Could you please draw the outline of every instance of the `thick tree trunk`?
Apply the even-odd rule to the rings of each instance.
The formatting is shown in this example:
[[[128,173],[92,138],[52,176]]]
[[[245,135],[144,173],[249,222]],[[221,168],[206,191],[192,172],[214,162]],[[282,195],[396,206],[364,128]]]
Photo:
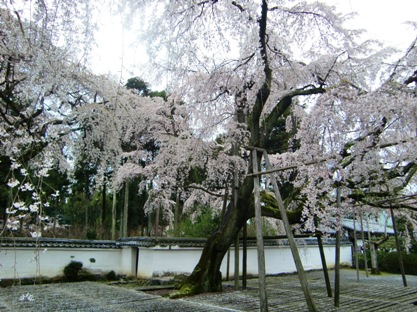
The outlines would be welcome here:
[[[252,193],[253,187],[253,177],[246,177],[238,192],[238,201],[236,207],[230,203],[219,227],[208,239],[206,243],[199,261],[189,278],[180,286],[180,290],[171,295],[173,298],[205,292],[218,292],[222,290],[222,278],[220,268],[223,258],[248,219],[254,217],[254,201]],[[262,200],[266,205],[262,207],[262,215],[281,219],[276,200],[263,193]],[[295,211],[287,212],[289,222],[293,224],[299,221],[303,210],[301,208]]]
[[[230,246],[231,246],[243,225],[254,214],[250,212],[253,208],[253,205],[250,205],[251,196],[253,185],[252,179],[247,178],[239,191],[237,205],[229,204],[229,205],[218,229],[208,238],[199,261],[193,272],[185,282],[181,286],[179,291],[173,294],[172,297],[177,297],[205,292],[218,292],[222,290],[222,278],[220,268],[222,261]]]
[[[385,236],[385,237],[376,242],[370,242],[371,248],[370,247],[371,253],[371,257],[374,257],[375,267],[375,269],[373,268],[371,273],[374,274],[379,274],[381,273],[379,269],[377,258],[377,254],[379,246],[384,243],[389,239],[388,235]]]
[[[369,242],[370,249],[371,263],[371,274],[377,275],[380,274],[379,267],[378,269],[377,255],[377,251],[374,244],[370,241]]]
[[[237,205],[229,205],[218,230],[208,239],[199,262],[190,276],[183,284],[179,291],[173,296],[177,296],[207,292],[221,291],[221,279],[220,266],[224,256],[232,243],[247,220],[254,216],[254,201],[252,196],[253,186],[253,177],[246,177],[238,192]],[[265,104],[270,96],[272,81],[272,70],[269,63],[268,54],[269,49],[267,45],[267,27],[268,1],[262,0],[261,11],[258,21],[259,33],[259,50],[264,66],[263,71],[264,75],[262,84],[257,91],[255,102],[250,112],[246,115],[243,110],[237,109],[237,122],[247,125],[250,136],[249,145],[260,148],[265,148],[272,132],[276,126],[278,120],[290,106],[293,98],[303,95],[319,94],[326,91],[321,87],[315,88],[304,88],[292,90],[278,101],[274,108],[261,123],[261,118]],[[269,202],[262,209],[262,215],[271,217],[280,218],[280,215],[276,200],[268,196],[262,199],[264,203]],[[244,86],[241,93],[236,94],[236,100],[240,107],[246,107],[245,91],[248,86]],[[301,217],[301,209],[288,214],[289,223],[298,222]]]

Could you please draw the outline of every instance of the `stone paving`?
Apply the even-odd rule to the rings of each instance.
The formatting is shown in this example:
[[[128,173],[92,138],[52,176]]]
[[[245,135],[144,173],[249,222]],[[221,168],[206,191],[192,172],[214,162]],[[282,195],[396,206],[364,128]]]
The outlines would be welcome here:
[[[398,275],[367,276],[361,271],[359,284],[356,279],[356,270],[342,270],[340,298],[339,308],[334,308],[334,299],[327,296],[323,274],[321,271],[310,272],[307,274],[310,289],[319,312],[320,311],[400,311],[417,311],[417,276],[407,276],[409,287],[402,287],[402,278]],[[267,278],[268,311],[308,311],[297,275],[285,275],[283,276]],[[236,292],[227,294],[211,295],[200,302],[216,304],[234,311],[259,311],[259,302],[257,290],[257,280],[249,280],[248,284],[249,290]],[[334,272],[330,272],[331,281],[333,288]],[[191,300],[199,302],[198,295]]]
[[[178,312],[197,311],[259,311],[258,283],[257,279],[250,279],[246,290],[201,295],[173,300],[131,289],[99,283],[88,282],[22,286],[18,286],[0,289],[0,311],[174,311]],[[342,270],[340,305],[338,309],[333,306],[334,299],[327,296],[323,275],[321,271],[308,272],[307,276],[310,288],[319,311],[417,311],[417,276],[407,276],[408,287],[403,287],[401,276],[397,275],[366,276],[361,272],[359,284],[356,280],[356,272],[352,270]],[[303,296],[297,275],[284,275],[267,278],[268,301],[269,311],[307,311],[307,307]],[[332,286],[334,277],[331,271]]]

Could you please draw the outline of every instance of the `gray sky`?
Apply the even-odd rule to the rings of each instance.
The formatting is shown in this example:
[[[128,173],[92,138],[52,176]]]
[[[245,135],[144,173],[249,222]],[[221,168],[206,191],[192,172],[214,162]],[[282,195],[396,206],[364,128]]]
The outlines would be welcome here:
[[[367,30],[369,37],[379,39],[387,44],[404,50],[410,45],[412,40],[416,37],[417,31],[413,31],[411,27],[404,24],[405,21],[413,20],[417,23],[417,0],[322,0],[325,2],[336,7],[339,11],[348,13],[357,11],[359,15],[346,26],[353,28],[362,28]],[[125,82],[129,77],[142,75],[141,64],[146,63],[147,59],[144,49],[135,39],[134,35],[127,30],[123,28],[120,16],[110,18],[106,16],[103,10],[98,19],[101,30],[97,39],[97,47],[94,52],[93,57],[93,70],[98,74],[106,74],[111,73],[118,80]]]

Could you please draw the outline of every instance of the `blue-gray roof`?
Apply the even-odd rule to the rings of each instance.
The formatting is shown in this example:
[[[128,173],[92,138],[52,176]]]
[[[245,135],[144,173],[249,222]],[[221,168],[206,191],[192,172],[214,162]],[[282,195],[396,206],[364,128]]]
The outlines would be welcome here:
[[[373,233],[394,234],[394,230],[391,226],[373,221],[363,221],[363,223],[361,227],[361,223],[358,221],[356,221],[355,224],[356,231],[360,232],[362,231],[362,227],[364,232],[368,232],[368,228],[371,233]],[[346,229],[354,230],[354,220],[352,219],[343,219],[342,222],[343,227],[348,228]]]

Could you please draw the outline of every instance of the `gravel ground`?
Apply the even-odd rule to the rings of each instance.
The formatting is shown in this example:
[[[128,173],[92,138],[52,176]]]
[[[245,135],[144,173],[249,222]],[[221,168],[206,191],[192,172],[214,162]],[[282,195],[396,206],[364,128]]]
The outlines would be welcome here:
[[[257,279],[250,279],[248,283],[248,290],[226,291],[222,293],[206,294],[174,300],[163,298],[157,295],[140,291],[130,288],[91,282],[20,286],[9,287],[0,289],[0,311],[151,311],[174,311],[178,312],[197,311],[259,311],[259,304],[258,283]],[[323,275],[322,271],[314,271],[307,274],[310,289],[319,311],[407,311],[417,311],[417,276],[407,276],[408,287],[402,287],[402,279],[400,275],[386,274],[376,276],[370,275],[366,277],[364,272],[360,272],[360,279],[358,284],[355,270],[342,269],[341,274],[341,291],[339,308],[334,308],[334,299],[327,296]],[[307,311],[307,307],[302,293],[297,275],[282,275],[267,278],[268,298],[269,311]],[[334,272],[330,271],[330,278],[333,286]]]

